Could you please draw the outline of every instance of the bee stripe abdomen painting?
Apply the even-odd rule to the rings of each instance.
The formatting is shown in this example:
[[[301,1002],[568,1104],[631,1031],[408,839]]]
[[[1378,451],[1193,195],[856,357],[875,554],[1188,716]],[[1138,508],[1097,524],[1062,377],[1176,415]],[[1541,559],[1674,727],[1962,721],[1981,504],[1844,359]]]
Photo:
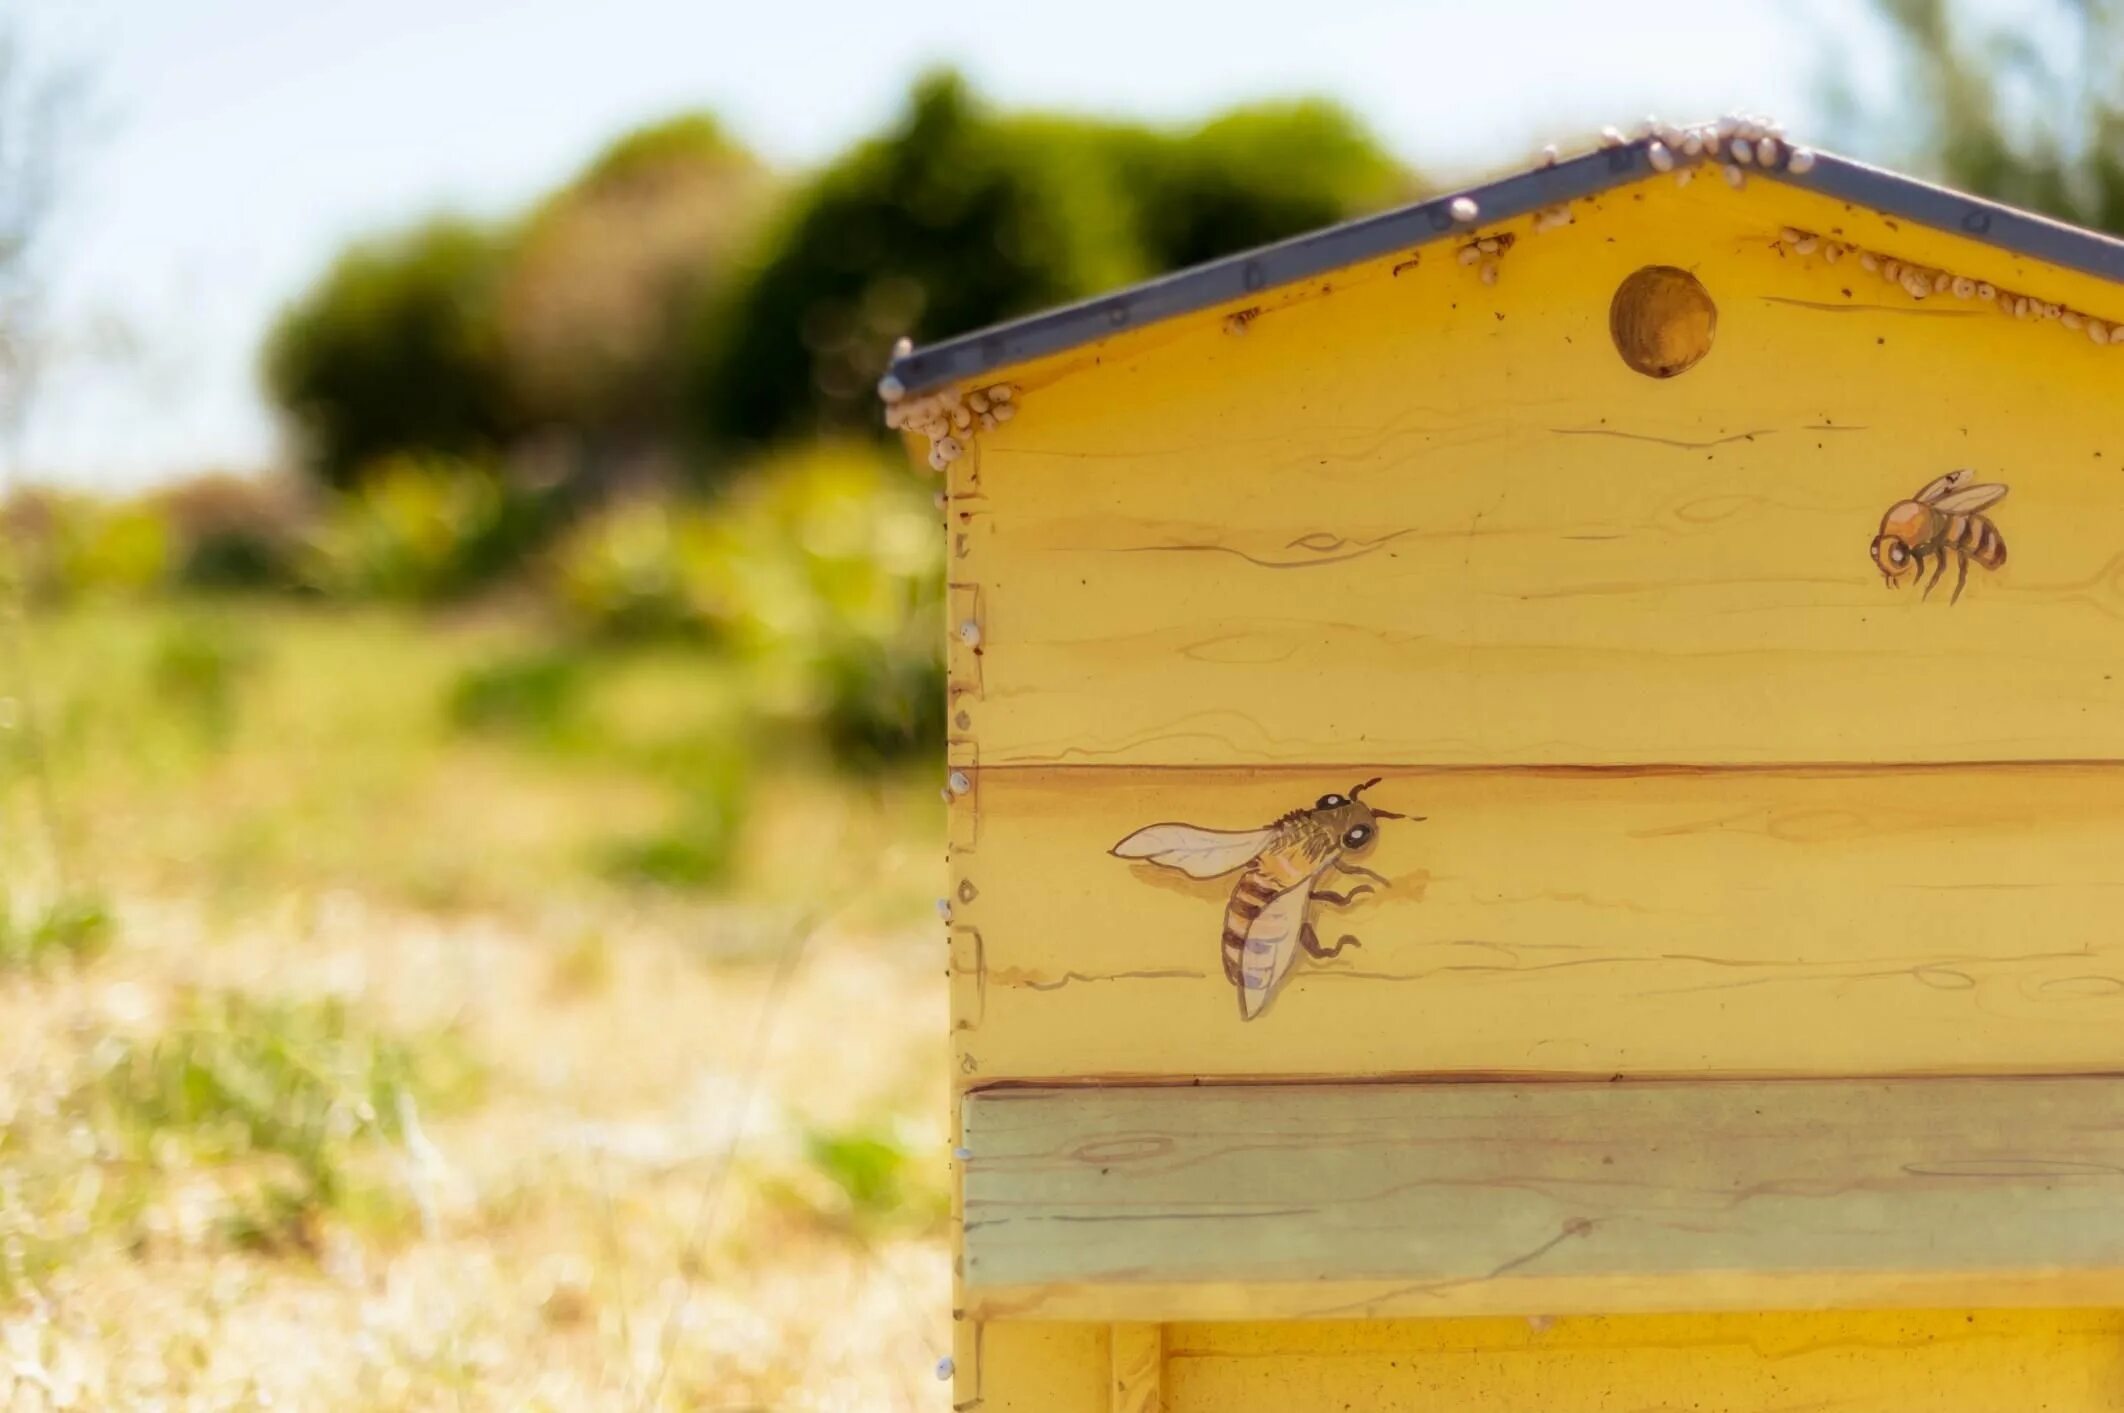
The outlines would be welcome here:
[[[949,425],[952,1058],[964,1173],[958,1403],[1068,1413],[1113,1407],[1578,1410],[1668,1406],[1680,1389],[1707,1407],[2110,1408],[2124,1332],[2124,1197],[2095,1076],[2124,1073],[2124,573],[2124,484],[2115,443],[2124,248],[1826,157],[1793,167],[1774,133],[1725,171],[1632,142],[1338,232],[1299,278],[1304,241],[901,360],[906,426]],[[1009,424],[959,428],[950,398],[1006,388]],[[1439,1334],[1445,1314],[1505,1316]]]

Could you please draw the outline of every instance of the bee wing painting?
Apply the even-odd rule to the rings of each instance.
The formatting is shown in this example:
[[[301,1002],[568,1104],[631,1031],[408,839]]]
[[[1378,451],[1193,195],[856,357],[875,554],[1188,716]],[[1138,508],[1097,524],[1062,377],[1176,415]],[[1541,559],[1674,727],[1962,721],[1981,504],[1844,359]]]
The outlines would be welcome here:
[[[1242,1018],[1250,1021],[1259,1015],[1266,1007],[1299,953],[1311,892],[1320,875],[1315,873],[1273,898],[1246,928],[1240,951],[1238,983]]]
[[[1916,493],[1914,499],[1923,504],[1936,504],[1941,497],[1964,483],[1971,473],[1965,468],[1952,471],[1929,482]]]
[[[1137,830],[1112,848],[1112,855],[1126,859],[1140,859],[1176,869],[1198,879],[1213,878],[1245,866],[1265,849],[1276,835],[1273,827],[1242,831],[1211,830],[1180,823],[1159,823]]]
[[[2006,485],[1992,483],[1960,487],[1940,496],[1932,502],[1936,509],[1945,514],[1954,515],[1978,513],[2006,497],[2009,489]]]

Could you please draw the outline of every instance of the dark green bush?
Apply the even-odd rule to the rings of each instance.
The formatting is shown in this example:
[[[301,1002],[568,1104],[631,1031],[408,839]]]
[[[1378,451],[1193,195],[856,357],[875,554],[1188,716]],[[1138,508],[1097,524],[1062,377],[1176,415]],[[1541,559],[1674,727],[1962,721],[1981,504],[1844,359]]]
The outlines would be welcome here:
[[[1343,110],[1318,102],[1241,109],[1188,134],[1062,117],[995,115],[974,99],[959,80],[946,74],[920,82],[900,123],[834,163],[800,195],[763,247],[748,278],[708,308],[700,328],[693,401],[712,444],[876,428],[873,387],[895,337],[923,340],[959,333],[1161,271],[1290,235],[1386,204],[1407,191],[1409,179]]]
[[[330,486],[350,487],[381,458],[410,449],[468,456],[497,452],[527,428],[527,416],[512,397],[498,319],[498,294],[511,244],[506,236],[464,220],[439,219],[399,237],[360,244],[343,255],[316,287],[284,314],[270,336],[263,361],[267,386],[298,429],[312,470]]]
[[[895,337],[969,329],[1144,273],[1114,166],[1093,151],[1108,128],[1049,124],[1034,132],[1016,129],[984,112],[956,77],[925,79],[893,132],[862,144],[820,176],[771,235],[750,278],[710,310],[701,330],[693,400],[712,440],[757,442],[822,431],[871,430],[877,422],[872,388]]]
[[[1146,146],[1142,165],[1130,174],[1148,263],[1160,271],[1181,268],[1322,227],[1414,195],[1411,179],[1346,110],[1324,101],[1261,104],[1233,110],[1183,137]]]

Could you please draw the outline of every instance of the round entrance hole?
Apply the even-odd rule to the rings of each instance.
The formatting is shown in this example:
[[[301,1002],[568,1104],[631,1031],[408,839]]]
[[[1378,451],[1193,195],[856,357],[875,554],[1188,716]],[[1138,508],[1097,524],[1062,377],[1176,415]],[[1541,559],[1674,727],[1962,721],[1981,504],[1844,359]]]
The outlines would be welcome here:
[[[1671,266],[1646,266],[1629,275],[1617,288],[1610,309],[1610,334],[1622,359],[1635,371],[1656,378],[1671,378],[1694,366],[1710,350],[1716,333],[1717,309],[1701,282],[1688,272]]]

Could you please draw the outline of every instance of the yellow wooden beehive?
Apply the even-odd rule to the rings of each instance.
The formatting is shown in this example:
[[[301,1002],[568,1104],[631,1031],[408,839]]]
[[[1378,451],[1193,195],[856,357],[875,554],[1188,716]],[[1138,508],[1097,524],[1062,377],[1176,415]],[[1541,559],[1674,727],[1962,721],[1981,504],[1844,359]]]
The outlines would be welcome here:
[[[961,1231],[955,1405],[964,1410],[2124,1408],[2124,1266],[2124,502],[2124,244],[1730,128],[1642,139],[897,358],[884,386],[893,417],[949,480],[951,945]]]

